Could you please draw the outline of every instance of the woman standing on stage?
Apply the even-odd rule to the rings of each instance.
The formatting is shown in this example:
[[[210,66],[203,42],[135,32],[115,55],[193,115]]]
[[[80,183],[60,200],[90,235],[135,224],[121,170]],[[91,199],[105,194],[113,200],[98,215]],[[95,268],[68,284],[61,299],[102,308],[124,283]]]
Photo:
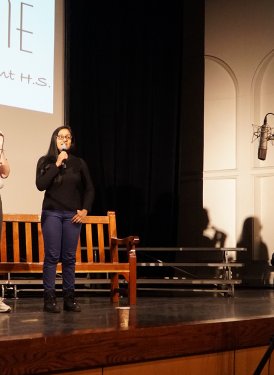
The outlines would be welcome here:
[[[0,188],[3,188],[3,183],[2,179],[4,179],[8,177],[10,173],[10,167],[7,159],[4,152],[4,136],[1,131],[0,134],[0,183]],[[5,312],[9,312],[11,311],[11,307],[7,305],[3,302],[3,298],[0,298],[0,313]],[[2,227],[3,213],[2,208],[2,204],[1,195],[0,197],[0,237],[1,239]],[[0,269],[1,271],[1,267],[0,265]]]
[[[53,132],[48,152],[38,160],[36,174],[36,185],[39,191],[45,191],[42,207],[42,213],[41,220],[45,251],[43,270],[44,302],[44,311],[55,313],[59,313],[60,309],[56,302],[55,286],[56,274],[56,268],[59,261],[62,262],[63,292],[64,301],[63,308],[67,311],[79,312],[81,309],[75,298],[74,288],[75,286],[75,258],[76,250],[81,228],[82,218],[86,216],[91,207],[94,197],[94,188],[86,162],[82,159],[73,155],[73,136],[70,127],[66,126],[61,126]]]

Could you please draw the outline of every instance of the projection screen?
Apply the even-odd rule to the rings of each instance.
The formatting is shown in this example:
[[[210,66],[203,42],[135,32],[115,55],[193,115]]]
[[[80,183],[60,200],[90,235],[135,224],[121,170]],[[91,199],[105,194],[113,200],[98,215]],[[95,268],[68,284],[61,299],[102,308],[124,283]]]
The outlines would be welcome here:
[[[0,0],[0,116],[1,120],[0,130],[4,135],[4,149],[11,168],[10,176],[4,182],[4,186],[0,191],[3,203],[3,213],[40,213],[43,196],[43,193],[37,190],[35,184],[35,172],[38,158],[46,153],[48,149],[51,135],[53,130],[64,123],[64,0],[25,0],[24,2],[16,0]]]

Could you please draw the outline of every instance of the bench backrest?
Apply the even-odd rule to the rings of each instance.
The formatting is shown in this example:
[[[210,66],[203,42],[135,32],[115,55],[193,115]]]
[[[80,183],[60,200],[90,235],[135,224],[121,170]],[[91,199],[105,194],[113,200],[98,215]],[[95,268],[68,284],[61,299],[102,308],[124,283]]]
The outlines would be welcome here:
[[[0,258],[0,262],[15,262],[42,263],[44,256],[44,246],[41,225],[41,219],[40,215],[32,214],[4,214],[3,219]],[[76,261],[80,263],[85,262],[93,262],[118,261],[118,248],[114,246],[110,251],[110,237],[117,237],[116,220],[115,212],[110,211],[104,216],[88,216],[84,219],[80,238],[78,244],[76,256]]]

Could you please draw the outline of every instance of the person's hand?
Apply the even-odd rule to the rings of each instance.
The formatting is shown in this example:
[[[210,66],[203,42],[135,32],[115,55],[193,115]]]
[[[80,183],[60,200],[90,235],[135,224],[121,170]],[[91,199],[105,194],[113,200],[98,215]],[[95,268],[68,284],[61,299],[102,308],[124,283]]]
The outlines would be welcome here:
[[[86,216],[87,216],[88,211],[85,209],[81,209],[83,210],[77,210],[77,213],[73,216],[72,221],[74,223],[81,223],[83,218]]]
[[[68,155],[66,151],[61,151],[58,156],[56,163],[56,166],[59,167],[63,164],[66,159],[68,159]]]
[[[0,150],[3,150],[4,136],[2,131],[0,131]]]

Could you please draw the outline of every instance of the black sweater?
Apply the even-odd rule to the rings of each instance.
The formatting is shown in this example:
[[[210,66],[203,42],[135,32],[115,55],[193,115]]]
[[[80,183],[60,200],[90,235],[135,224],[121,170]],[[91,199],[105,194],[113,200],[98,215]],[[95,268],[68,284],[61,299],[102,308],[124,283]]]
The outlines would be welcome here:
[[[59,210],[74,211],[84,209],[89,210],[90,212],[94,197],[94,188],[86,162],[82,159],[71,154],[70,153],[65,165],[58,168],[54,162],[52,162],[45,164],[46,157],[44,156],[38,160],[36,172],[36,185],[39,191],[45,191],[45,193],[42,208],[48,210]]]

